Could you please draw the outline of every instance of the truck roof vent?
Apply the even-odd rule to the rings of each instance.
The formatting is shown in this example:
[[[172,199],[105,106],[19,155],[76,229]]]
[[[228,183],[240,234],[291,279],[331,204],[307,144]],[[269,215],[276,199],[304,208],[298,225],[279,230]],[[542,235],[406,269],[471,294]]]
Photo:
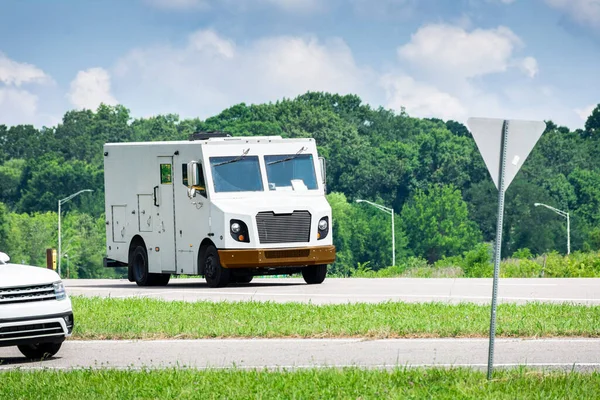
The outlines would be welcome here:
[[[188,139],[191,141],[198,140],[206,140],[210,138],[216,138],[231,137],[231,134],[227,133],[228,132],[214,131],[200,131],[194,133],[190,135]]]

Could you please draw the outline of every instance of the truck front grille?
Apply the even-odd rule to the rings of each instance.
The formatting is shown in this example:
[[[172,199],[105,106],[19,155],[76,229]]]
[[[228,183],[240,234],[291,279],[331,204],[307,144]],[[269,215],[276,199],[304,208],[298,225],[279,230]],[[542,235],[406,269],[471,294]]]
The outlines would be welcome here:
[[[295,211],[290,214],[276,214],[273,212],[259,212],[256,217],[257,228],[259,235],[259,240],[261,244],[287,243],[302,242],[308,242],[310,238],[311,214],[307,211]]]
[[[35,338],[57,336],[65,335],[62,327],[59,322],[47,322],[45,323],[33,323],[22,325],[0,327],[0,342],[8,340]]]
[[[6,304],[17,303],[33,302],[37,301],[54,300],[56,299],[53,284],[47,284],[45,285],[41,285],[21,287],[4,288],[0,288],[0,305]]]

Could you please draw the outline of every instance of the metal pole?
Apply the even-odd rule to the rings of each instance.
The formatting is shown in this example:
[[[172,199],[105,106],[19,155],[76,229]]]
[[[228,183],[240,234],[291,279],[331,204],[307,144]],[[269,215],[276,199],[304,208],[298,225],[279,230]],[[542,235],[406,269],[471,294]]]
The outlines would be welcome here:
[[[499,175],[498,211],[497,224],[497,229],[495,245],[495,255],[491,315],[488,362],[487,378],[491,381],[493,370],[494,344],[495,339],[496,321],[497,297],[499,273],[501,256],[502,232],[504,205],[504,197],[505,191],[504,182],[504,178],[506,163],[506,154],[508,134],[508,121],[504,120],[503,131],[501,142],[501,151]]]
[[[567,221],[567,253],[569,256],[570,252],[570,220],[568,211],[566,215]]]
[[[394,212],[392,208],[391,212],[392,220],[392,257],[392,265],[394,266],[396,265],[395,254],[395,236],[394,217]]]
[[[58,204],[58,256],[58,273],[60,277],[61,269],[61,202],[59,199]]]

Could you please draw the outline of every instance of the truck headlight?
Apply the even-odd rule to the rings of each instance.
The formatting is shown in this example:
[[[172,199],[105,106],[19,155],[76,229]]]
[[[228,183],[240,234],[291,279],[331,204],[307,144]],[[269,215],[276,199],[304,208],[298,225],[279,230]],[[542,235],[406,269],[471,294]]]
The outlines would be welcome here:
[[[328,227],[328,223],[326,219],[322,219],[319,221],[318,228],[319,230],[323,231],[327,230]]]
[[[56,300],[62,300],[66,299],[66,293],[63,282],[61,281],[53,283],[54,291],[56,298]]]
[[[230,231],[231,237],[235,240],[239,242],[243,242],[248,243],[250,242],[249,237],[249,233],[247,225],[243,221],[235,219],[231,219],[230,222]]]
[[[318,223],[318,227],[317,238],[319,240],[323,239],[328,236],[329,228],[329,221],[328,217],[322,217]]]

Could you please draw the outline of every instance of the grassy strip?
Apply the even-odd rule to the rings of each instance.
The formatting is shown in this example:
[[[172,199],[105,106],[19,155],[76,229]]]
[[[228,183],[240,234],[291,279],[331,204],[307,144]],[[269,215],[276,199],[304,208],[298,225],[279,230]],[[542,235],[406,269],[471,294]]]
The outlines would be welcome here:
[[[453,305],[438,303],[413,303],[391,302],[372,304],[315,305],[299,303],[251,302],[181,302],[142,298],[121,299],[72,297],[76,324],[73,339],[146,339],[171,338],[260,337],[264,338],[283,337],[317,338],[332,337],[364,337],[383,338],[406,337],[485,337],[489,331],[490,307],[468,303]],[[562,304],[529,303],[525,305],[500,304],[498,308],[497,335],[505,337],[546,337],[559,336],[600,337],[600,306],[585,306]]]
[[[600,398],[600,373],[539,372],[524,369],[496,371],[494,380],[487,381],[483,372],[465,369],[428,369],[364,370],[356,368],[339,369],[313,369],[289,372],[281,371],[243,371],[239,370],[203,371],[180,369],[141,371],[94,370],[77,370],[68,372],[48,371],[25,372],[21,371],[1,372],[0,399],[87,399],[186,399],[190,398],[225,399],[246,399],[250,398],[273,399],[384,399],[409,398],[466,399],[536,398],[593,399]]]

